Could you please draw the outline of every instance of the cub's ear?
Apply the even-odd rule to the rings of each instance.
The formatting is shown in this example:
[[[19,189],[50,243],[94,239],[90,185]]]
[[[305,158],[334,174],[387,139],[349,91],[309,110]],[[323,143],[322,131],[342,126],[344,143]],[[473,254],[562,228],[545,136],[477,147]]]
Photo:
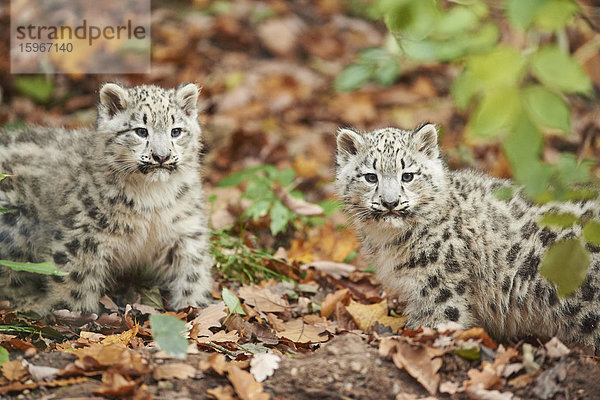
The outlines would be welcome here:
[[[351,157],[357,154],[359,148],[364,144],[363,139],[361,135],[355,131],[351,129],[345,128],[340,128],[337,133],[337,153],[336,151],[338,164],[340,164],[346,161]]]
[[[104,111],[111,119],[116,114],[126,109],[127,105],[128,97],[127,89],[115,83],[107,83],[102,86],[99,93],[100,101],[100,112]]]
[[[433,124],[427,123],[415,129],[413,135],[415,146],[417,151],[423,153],[430,158],[438,158],[440,153],[437,141],[438,139],[438,132],[436,126]]]
[[[176,93],[176,100],[177,104],[181,107],[188,116],[192,115],[197,114],[197,103],[200,90],[195,84],[191,83],[187,83],[182,85],[177,88]]]

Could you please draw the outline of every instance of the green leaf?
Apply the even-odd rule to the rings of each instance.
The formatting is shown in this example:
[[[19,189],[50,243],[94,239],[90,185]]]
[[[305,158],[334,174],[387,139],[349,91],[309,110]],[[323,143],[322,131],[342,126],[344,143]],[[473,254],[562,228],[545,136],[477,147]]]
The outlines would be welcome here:
[[[350,263],[355,259],[358,254],[357,250],[353,250],[344,258],[343,262],[346,263]]]
[[[251,173],[245,170],[243,171],[237,172],[229,175],[222,179],[217,185],[217,187],[223,187],[223,188],[236,186],[245,181],[250,179],[255,176],[255,173]]]
[[[18,262],[6,260],[0,260],[0,265],[13,269],[15,271],[22,271],[40,274],[49,275],[63,276],[67,275],[67,273],[58,269],[53,263],[47,262],[38,263],[22,262]]]
[[[264,216],[267,215],[273,203],[272,199],[261,199],[263,200],[258,200],[254,202],[244,211],[244,215],[251,218],[255,221]]]
[[[515,125],[502,144],[504,151],[514,170],[519,170],[524,168],[528,168],[531,163],[539,160],[541,156],[541,152],[543,147],[543,138],[542,134],[525,114],[521,113],[515,122]]]
[[[536,16],[545,4],[552,0],[506,0],[506,15],[512,26],[523,29],[527,29],[533,22]]]
[[[348,91],[353,91],[361,88],[369,81],[373,73],[374,65],[370,64],[350,64],[344,68],[336,78],[334,82],[334,89],[339,92]]]
[[[539,126],[559,130],[566,133],[571,131],[571,112],[567,103],[560,97],[540,85],[533,85],[524,89],[523,94],[524,104],[530,118]]]
[[[294,179],[296,175],[295,171],[291,168],[287,168],[276,172],[278,173],[276,173],[273,177],[273,179],[280,183],[282,186],[286,187],[292,184],[293,180]]]
[[[504,186],[496,189],[493,193],[494,196],[498,199],[502,201],[509,201],[513,198],[514,192],[512,187],[508,186]]]
[[[228,309],[230,314],[235,314],[246,315],[241,305],[239,298],[231,291],[227,288],[223,287],[221,295],[224,302]]]
[[[569,295],[576,291],[585,280],[590,261],[590,256],[580,239],[569,239],[563,241],[557,242],[550,246],[546,252],[541,263],[540,270],[540,274],[546,278],[549,282],[554,283],[557,287],[558,295],[562,297]]]
[[[514,121],[520,110],[519,94],[517,88],[498,88],[494,89],[490,89],[479,104],[469,122],[469,132],[472,136],[485,139],[494,137],[506,131],[513,125]]]
[[[188,342],[183,333],[187,331],[186,323],[183,321],[173,316],[164,314],[154,314],[149,317],[152,332],[152,336],[154,340],[163,351],[175,358],[180,359],[185,359],[187,352]]]
[[[51,97],[54,87],[53,81],[43,76],[18,76],[15,80],[15,85],[20,92],[38,103],[48,103]]]
[[[553,169],[548,165],[537,161],[536,161],[521,165],[518,169],[514,170],[515,180],[519,183],[524,185],[525,192],[530,198],[535,198],[548,188],[553,173]]]
[[[4,362],[9,361],[9,354],[7,350],[4,347],[0,346],[0,367]]]
[[[378,65],[373,73],[375,81],[382,86],[390,86],[394,84],[399,74],[400,70],[399,66],[396,60],[390,57]]]
[[[341,201],[337,200],[328,199],[317,203],[323,209],[323,213],[325,216],[329,216],[343,207],[343,203]]]
[[[579,7],[573,0],[554,0],[546,2],[539,11],[535,19],[535,25],[539,28],[551,32],[564,28],[573,17],[579,9]]]
[[[0,181],[6,178],[7,177],[11,176],[9,175],[5,175],[7,174],[0,173]]]
[[[583,70],[580,64],[568,54],[564,52],[556,45],[547,45],[538,50],[533,56],[531,60],[531,70],[535,77],[546,86],[557,90],[569,93],[578,93],[587,94],[591,93],[592,85],[590,80]]]
[[[285,229],[289,221],[293,218],[293,214],[281,201],[277,200],[274,204],[270,212],[271,223],[270,224],[270,228],[272,235],[276,235],[281,232]]]
[[[144,288],[138,289],[140,293],[141,297],[140,302],[142,304],[151,306],[159,310],[164,310],[165,307],[163,301],[162,296],[158,287],[154,287],[150,289],[148,288]]]
[[[591,220],[586,223],[583,228],[583,236],[587,242],[595,246],[600,246],[600,220]]]
[[[587,160],[579,161],[574,154],[561,153],[558,162],[555,167],[556,169],[559,182],[566,186],[588,182],[590,179],[590,169],[595,163],[593,160]]]
[[[571,213],[547,213],[542,215],[542,216],[538,222],[539,225],[545,227],[556,227],[567,228],[572,226],[578,219],[578,217]]]
[[[460,348],[455,348],[457,349],[453,350],[453,354],[457,355],[467,360],[472,361],[478,360],[480,357],[480,347],[477,345],[467,345]]]
[[[474,79],[477,79],[485,90],[496,88],[516,87],[520,81],[525,71],[525,60],[520,52],[512,47],[500,46],[495,49],[487,53],[470,57],[467,62],[467,68],[473,75]]]
[[[435,33],[437,34],[446,36],[459,35],[464,32],[471,30],[477,27],[479,23],[479,15],[470,7],[456,6],[451,8],[442,15],[435,29]]]
[[[14,211],[9,209],[8,209],[4,207],[0,206],[0,214],[8,213]]]
[[[412,0],[408,2],[404,1],[405,5],[385,14],[385,22],[391,32],[398,32],[405,37],[411,40],[421,40],[428,36],[436,28],[440,15],[440,11],[436,0]],[[403,1],[397,1],[399,4]]]

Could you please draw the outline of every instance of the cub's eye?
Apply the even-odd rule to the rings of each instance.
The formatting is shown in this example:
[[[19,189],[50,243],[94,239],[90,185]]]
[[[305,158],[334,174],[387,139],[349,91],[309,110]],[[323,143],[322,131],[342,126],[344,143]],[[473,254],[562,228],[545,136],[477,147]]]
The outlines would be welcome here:
[[[377,175],[373,173],[368,173],[364,175],[365,180],[369,183],[377,183],[378,179]]]
[[[148,130],[145,128],[137,128],[134,130],[136,134],[140,137],[144,138],[148,136]]]
[[[414,173],[403,173],[401,177],[402,182],[408,182],[412,181],[414,177]]]
[[[179,136],[180,136],[182,131],[181,128],[173,128],[171,131],[171,135],[174,139],[175,138]]]

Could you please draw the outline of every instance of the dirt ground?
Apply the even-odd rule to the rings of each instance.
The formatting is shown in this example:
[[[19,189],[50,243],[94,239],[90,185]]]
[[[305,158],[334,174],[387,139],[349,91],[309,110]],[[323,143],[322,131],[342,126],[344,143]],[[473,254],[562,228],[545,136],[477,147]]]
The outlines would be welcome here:
[[[284,357],[275,373],[263,383],[265,390],[273,399],[290,400],[323,399],[467,399],[471,398],[492,399],[507,399],[510,392],[522,399],[544,398],[539,394],[552,389],[549,383],[541,384],[540,374],[534,375],[538,381],[538,385],[529,385],[523,388],[507,386],[489,397],[463,393],[438,393],[434,398],[408,373],[396,367],[391,360],[380,356],[375,343],[369,343],[359,335],[349,333],[334,338],[312,354],[296,357]],[[558,366],[564,369],[564,380],[557,383],[560,387],[552,397],[545,397],[560,400],[590,400],[600,398],[600,365],[594,359],[579,352],[574,352],[560,361],[549,363],[546,371]],[[155,399],[208,399],[207,390],[228,383],[226,378],[213,372],[198,372],[194,377],[183,380],[154,381],[149,375],[144,378],[145,394]],[[99,385],[95,378],[86,383],[60,388],[46,388],[7,395],[5,399],[80,399],[103,398],[94,396],[92,392]],[[481,361],[470,361],[451,355],[445,355],[440,372],[442,382],[462,382],[466,377],[466,370],[480,367]],[[41,353],[28,360],[31,364],[62,368],[75,359],[71,354],[56,353]],[[185,362],[195,367],[210,357],[210,353],[199,353],[188,357]],[[158,359],[144,351],[154,364],[160,365],[181,361]]]

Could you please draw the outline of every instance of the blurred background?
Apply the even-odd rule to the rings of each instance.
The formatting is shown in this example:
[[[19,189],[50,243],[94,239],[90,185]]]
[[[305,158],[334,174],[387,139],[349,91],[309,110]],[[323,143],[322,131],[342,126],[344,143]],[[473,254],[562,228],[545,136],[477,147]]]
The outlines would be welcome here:
[[[29,123],[72,128],[94,124],[98,87],[102,82],[115,81],[128,85],[154,84],[170,88],[189,81],[202,86],[200,119],[205,138],[205,180],[212,185],[231,172],[262,163],[293,168],[309,201],[318,201],[331,197],[335,132],[340,125],[365,130],[392,125],[408,129],[427,121],[440,125],[443,151],[452,168],[474,167],[497,177],[514,177],[527,186],[531,195],[540,199],[568,197],[566,186],[598,176],[594,163],[600,157],[598,87],[600,83],[600,6],[592,1],[548,0],[463,0],[447,1],[415,0],[262,0],[193,0],[184,1],[152,1],[152,73],[141,75],[11,75],[9,61],[9,4],[5,0],[0,8],[0,52],[0,124],[7,126]]]

